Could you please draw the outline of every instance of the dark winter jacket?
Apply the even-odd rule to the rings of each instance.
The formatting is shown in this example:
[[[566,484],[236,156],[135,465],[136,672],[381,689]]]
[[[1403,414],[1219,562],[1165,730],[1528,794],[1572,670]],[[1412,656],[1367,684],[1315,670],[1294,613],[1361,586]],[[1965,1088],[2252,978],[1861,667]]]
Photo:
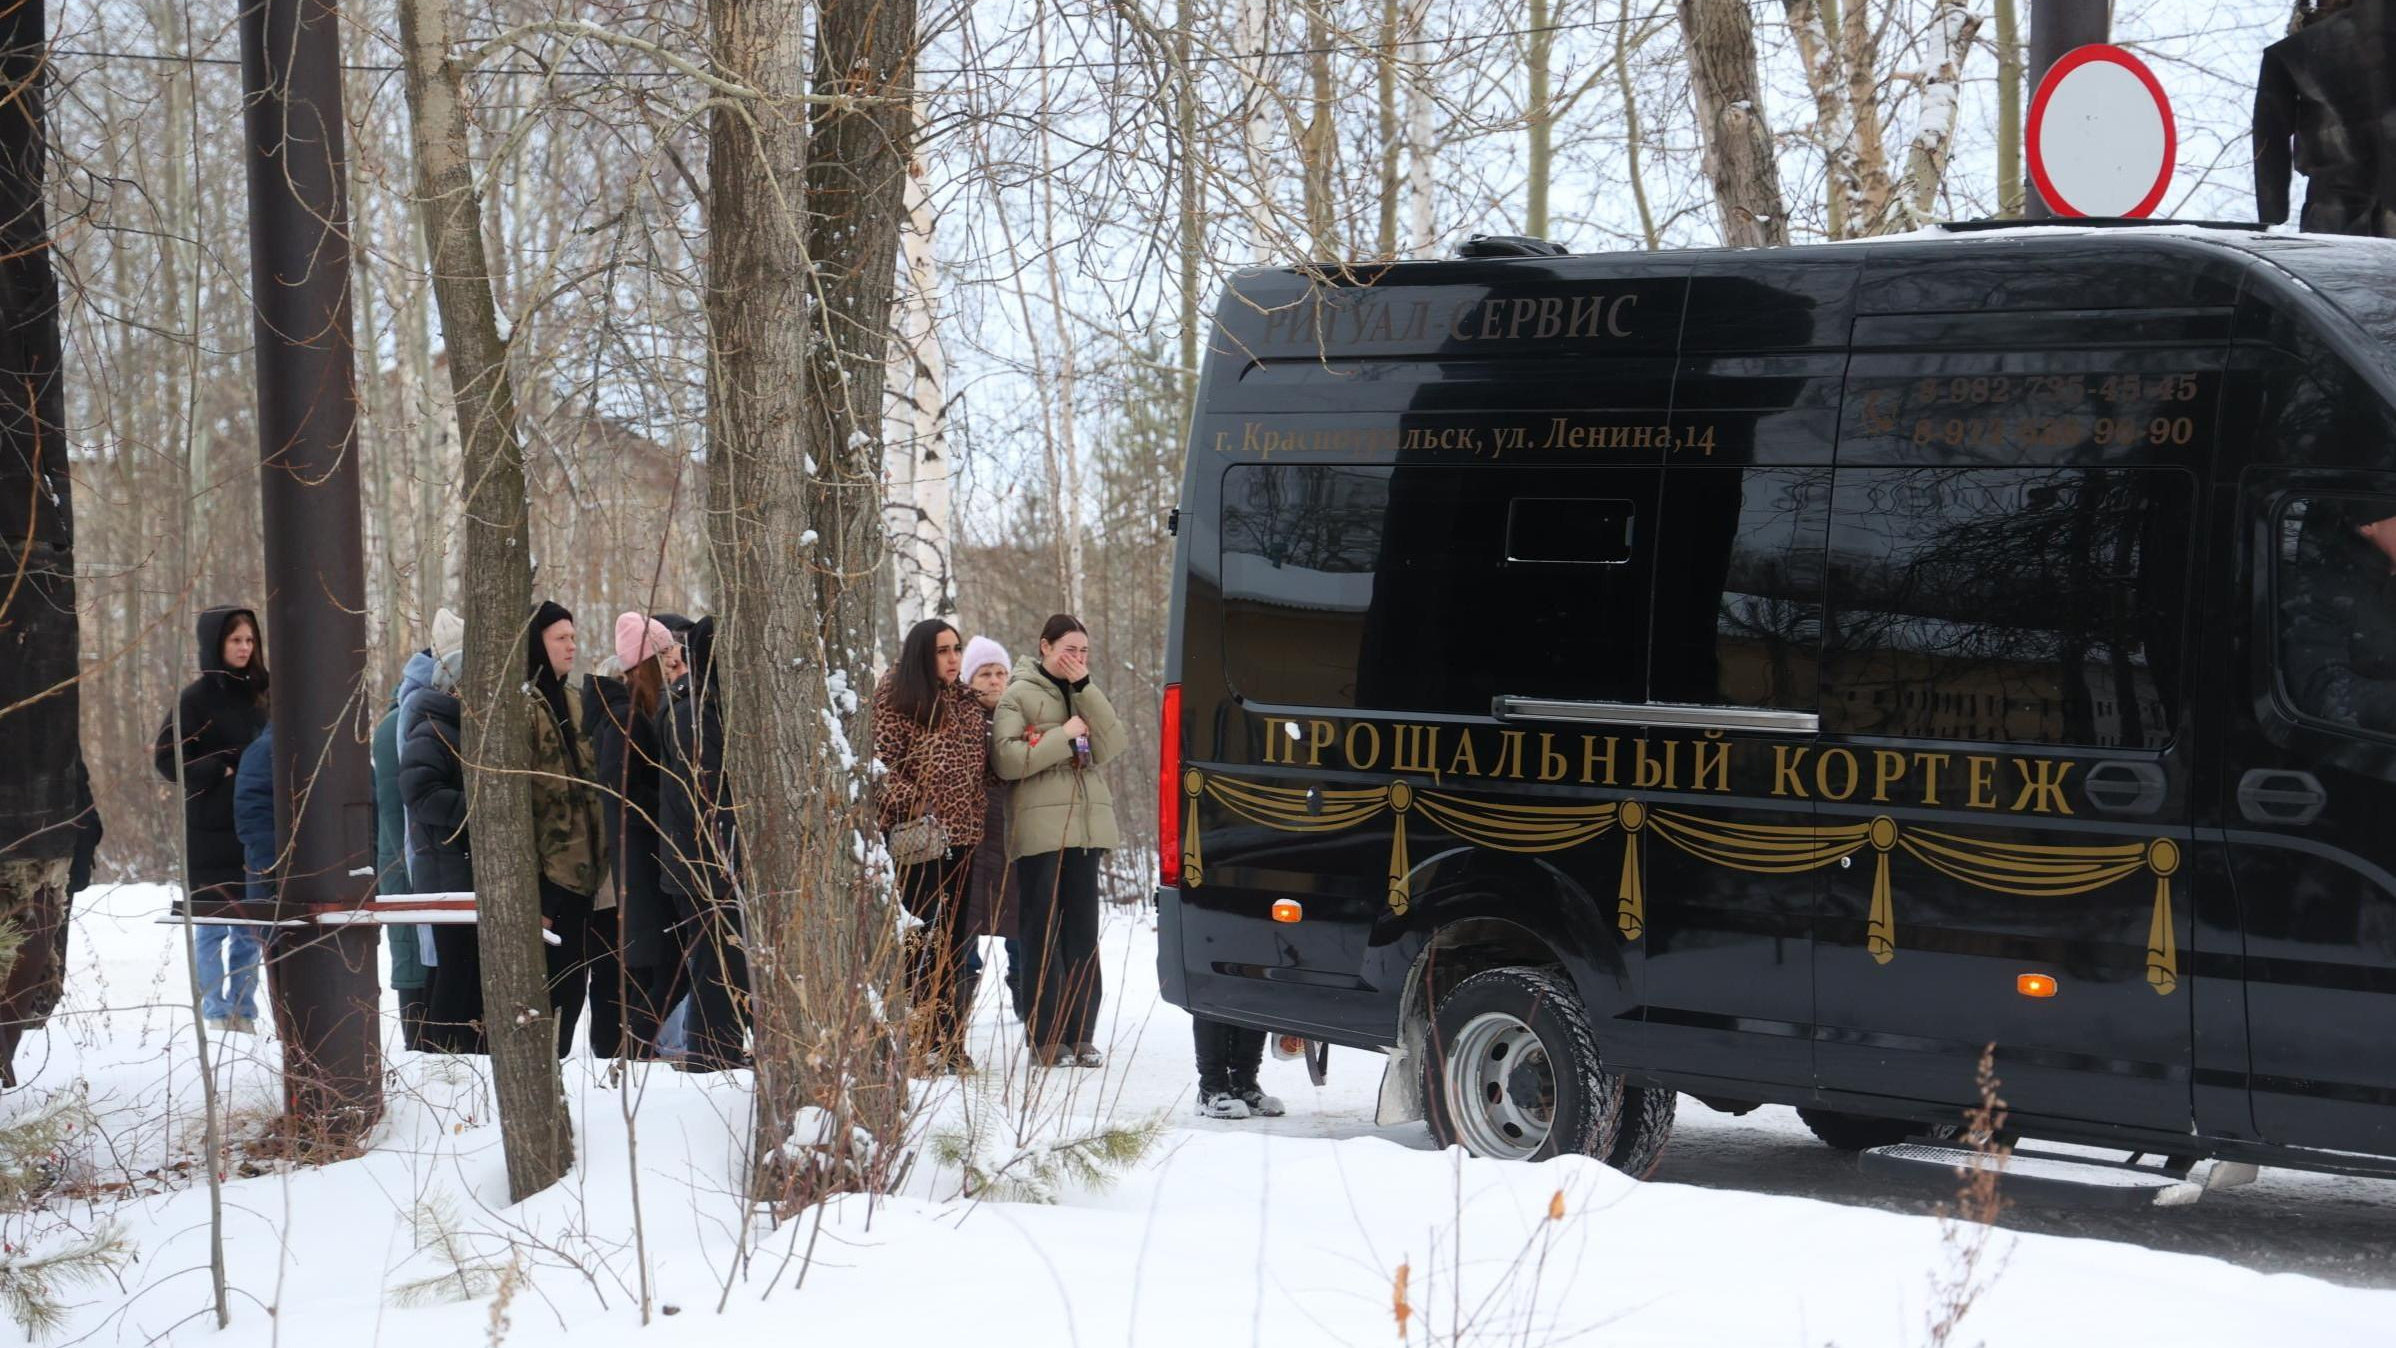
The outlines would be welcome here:
[[[691,899],[726,899],[732,896],[737,864],[737,843],[730,798],[723,779],[723,733],[712,665],[714,618],[695,622],[685,634],[690,670],[674,687],[668,705],[660,711],[659,729],[664,751],[659,791],[660,862],[666,889]]]
[[[2281,223],[2289,217],[2291,168],[2308,177],[2306,229],[2320,228],[2318,217],[2349,207],[2396,209],[2396,136],[2389,110],[2396,91],[2396,6],[2368,2],[2346,6],[2265,49],[2257,79],[2252,133],[2258,216],[2264,223]]]
[[[403,668],[396,699],[395,746],[404,746],[414,714],[413,703],[419,691],[432,687],[440,662],[428,651],[420,651],[410,657]],[[404,825],[404,791],[402,797],[403,817],[401,835],[402,871],[412,858],[414,844]]]
[[[1013,939],[1018,936],[1017,895],[1006,842],[1006,793],[995,784],[987,798],[984,833],[970,856],[968,887],[968,929],[971,933]]]
[[[584,687],[585,736],[591,746],[617,900],[616,912],[623,963],[635,969],[662,967],[678,957],[665,934],[672,921],[670,904],[662,890],[656,817],[662,748],[657,721],[634,712],[631,689],[622,680],[593,676]]]
[[[400,750],[400,789],[416,851],[411,867],[410,886],[415,893],[460,893],[473,891],[464,776],[459,749],[462,704],[452,695],[427,688],[412,697],[410,731]]]
[[[194,624],[201,674],[180,691],[178,705],[182,721],[181,760],[185,792],[184,807],[185,838],[194,892],[214,889],[221,900],[238,900],[244,891],[244,856],[233,818],[234,783],[240,756],[266,723],[267,675],[262,641],[246,671],[234,672],[223,666],[222,643],[227,626],[237,616],[248,617],[256,628],[255,614],[244,608],[222,607],[205,610]],[[177,748],[173,714],[161,724],[154,746],[154,763],[162,778],[176,780]]]
[[[526,657],[528,704],[525,714],[533,830],[543,878],[567,892],[587,898],[595,894],[606,871],[605,833],[587,743],[579,731],[573,696],[550,667],[541,633],[555,621],[570,621],[570,615],[556,604],[545,604],[528,631]]]
[[[398,726],[401,702],[412,687],[404,674],[383,717],[377,722],[372,739],[372,759],[376,812],[377,896],[411,892],[406,862],[406,817],[399,781],[399,749]],[[417,929],[411,924],[386,925],[384,932],[391,954],[391,983],[396,988],[424,987],[429,975],[419,959]],[[412,669],[418,659],[430,660],[429,652],[418,652],[409,662]]]
[[[276,894],[275,862],[277,853],[274,799],[273,736],[271,724],[242,752],[236,777],[234,801],[235,826],[245,855],[246,899],[253,904],[272,904]]]
[[[88,768],[79,754],[75,766],[77,813],[75,824],[77,836],[70,866],[69,897],[90,887],[96,865],[96,854],[103,840],[104,828],[91,788]],[[62,923],[61,948],[63,953],[64,943]]]

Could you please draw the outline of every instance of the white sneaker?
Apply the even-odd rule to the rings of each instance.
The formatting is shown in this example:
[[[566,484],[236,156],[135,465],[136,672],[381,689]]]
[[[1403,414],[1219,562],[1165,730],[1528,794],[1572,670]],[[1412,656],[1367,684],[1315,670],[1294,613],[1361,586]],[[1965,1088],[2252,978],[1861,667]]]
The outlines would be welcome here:
[[[1259,1117],[1282,1117],[1286,1112],[1284,1104],[1279,1098],[1265,1093],[1258,1086],[1249,1086],[1235,1091],[1236,1096],[1252,1115]]]
[[[1242,1120],[1250,1117],[1249,1107],[1240,1097],[1229,1092],[1202,1092],[1198,1097],[1197,1112],[1201,1117],[1223,1120]]]

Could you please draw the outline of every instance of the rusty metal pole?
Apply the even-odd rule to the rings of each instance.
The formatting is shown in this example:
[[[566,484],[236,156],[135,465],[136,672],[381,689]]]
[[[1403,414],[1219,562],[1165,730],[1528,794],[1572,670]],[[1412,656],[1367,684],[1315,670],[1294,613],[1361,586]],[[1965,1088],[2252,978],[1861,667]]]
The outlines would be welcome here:
[[[333,0],[249,0],[238,21],[243,72],[267,604],[265,624],[276,676],[272,689],[278,836],[285,865],[280,912],[295,917],[356,908],[373,894],[372,792],[363,679],[366,641],[361,506],[355,442],[355,387],[345,149],[337,8]],[[269,952],[270,991],[285,1052],[285,1124],[296,1141],[354,1141],[382,1113],[377,927],[277,927]]]
[[[2111,0],[2032,0],[2028,63],[2025,72],[2028,93],[2033,96],[2047,73],[2062,57],[2080,46],[2110,41]],[[2024,165],[2024,215],[2031,219],[2052,219],[2055,214]]]

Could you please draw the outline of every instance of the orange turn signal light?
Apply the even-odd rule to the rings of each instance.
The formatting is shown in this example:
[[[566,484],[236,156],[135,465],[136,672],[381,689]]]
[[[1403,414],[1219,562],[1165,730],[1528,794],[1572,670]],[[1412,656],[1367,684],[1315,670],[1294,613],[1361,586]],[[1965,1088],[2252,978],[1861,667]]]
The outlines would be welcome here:
[[[1275,900],[1271,910],[1273,920],[1280,923],[1296,923],[1301,921],[1303,916],[1302,906],[1296,900],[1286,899]]]
[[[2025,996],[2037,998],[2047,998],[2055,996],[2059,990],[2057,980],[2051,975],[2036,973],[2027,973],[2017,976],[2017,992]]]

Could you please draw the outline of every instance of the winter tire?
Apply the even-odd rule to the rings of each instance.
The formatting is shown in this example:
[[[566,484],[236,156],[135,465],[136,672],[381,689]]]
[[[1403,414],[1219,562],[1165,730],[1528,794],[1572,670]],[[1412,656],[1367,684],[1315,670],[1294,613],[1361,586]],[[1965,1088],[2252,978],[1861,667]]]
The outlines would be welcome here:
[[[1431,1135],[1441,1146],[1460,1145],[1482,1158],[1537,1161],[1564,1154],[1610,1155],[1618,1132],[1625,1089],[1621,1077],[1603,1070],[1594,1034],[1576,993],[1555,973],[1526,967],[1504,967],[1462,980],[1440,1003],[1432,1021],[1432,1048],[1425,1065],[1425,1098]]]
[[[1626,1086],[1623,1093],[1615,1139],[1605,1158],[1608,1164],[1634,1179],[1647,1179],[1658,1169],[1675,1121],[1678,1092],[1660,1087]]]

